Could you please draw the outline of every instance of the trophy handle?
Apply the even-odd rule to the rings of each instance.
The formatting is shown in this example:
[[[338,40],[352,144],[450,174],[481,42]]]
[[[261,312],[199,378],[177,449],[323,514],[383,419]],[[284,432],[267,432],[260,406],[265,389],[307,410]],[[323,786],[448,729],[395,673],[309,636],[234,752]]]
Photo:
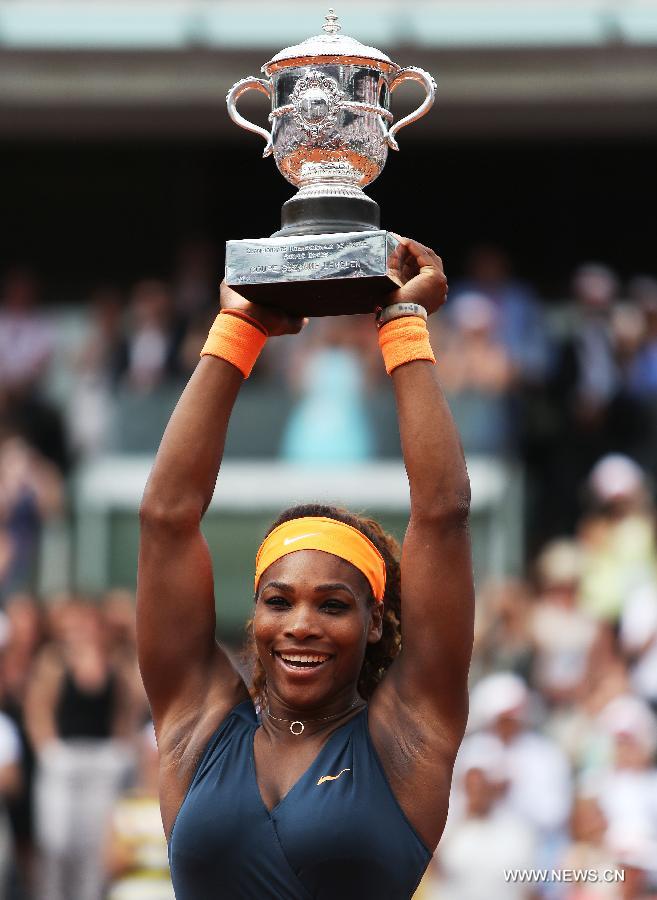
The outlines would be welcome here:
[[[226,99],[229,117],[240,127],[260,135],[265,140],[266,144],[263,154],[264,159],[273,153],[273,146],[271,133],[241,116],[236,107],[236,102],[242,94],[249,90],[254,89],[266,94],[271,99],[271,84],[269,80],[252,77],[247,77],[234,84],[228,93]]]
[[[409,80],[417,81],[424,86],[426,93],[424,101],[418,108],[395,124],[388,131],[386,137],[389,147],[394,150],[399,150],[395,135],[400,129],[424,116],[434,103],[436,88],[436,83],[430,74],[418,67],[407,67],[401,69],[390,82],[389,89],[391,93],[404,81]]]

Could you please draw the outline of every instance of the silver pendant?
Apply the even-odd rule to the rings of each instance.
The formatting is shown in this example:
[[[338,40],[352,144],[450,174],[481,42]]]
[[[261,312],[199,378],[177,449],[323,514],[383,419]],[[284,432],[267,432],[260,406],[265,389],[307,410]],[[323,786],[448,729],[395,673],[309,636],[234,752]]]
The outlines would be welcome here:
[[[291,733],[297,736],[302,734],[305,729],[304,723],[300,721],[294,721],[290,724],[289,729]],[[299,726],[299,730],[295,730],[295,726]]]

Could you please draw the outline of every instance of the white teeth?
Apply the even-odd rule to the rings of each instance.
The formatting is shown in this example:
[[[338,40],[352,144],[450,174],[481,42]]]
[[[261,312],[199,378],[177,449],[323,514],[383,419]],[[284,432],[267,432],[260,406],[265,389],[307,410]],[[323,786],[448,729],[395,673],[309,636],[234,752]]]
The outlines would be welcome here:
[[[320,663],[326,661],[329,657],[328,655],[286,654],[280,654],[283,659],[288,662],[301,663]]]

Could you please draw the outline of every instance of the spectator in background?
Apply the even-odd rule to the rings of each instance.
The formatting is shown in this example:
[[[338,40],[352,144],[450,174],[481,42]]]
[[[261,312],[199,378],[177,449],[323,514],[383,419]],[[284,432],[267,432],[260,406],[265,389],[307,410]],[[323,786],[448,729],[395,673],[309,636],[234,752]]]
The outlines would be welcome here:
[[[621,617],[619,635],[621,647],[630,664],[630,682],[636,694],[650,704],[654,711],[657,711],[657,586],[654,581],[649,581],[629,593]]]
[[[106,900],[175,900],[169,869],[167,847],[159,806],[159,756],[152,722],[141,731],[139,742],[139,763],[136,782],[133,788],[119,797],[112,812],[109,831],[105,849],[105,861],[109,884]]]
[[[534,651],[531,633],[531,618],[530,593],[528,584],[518,578],[486,582],[478,593],[478,602],[475,619],[475,630],[473,660],[470,674],[479,677],[497,671],[510,671],[528,682],[532,671]]]
[[[537,834],[537,866],[551,866],[565,835],[565,829],[571,801],[571,779],[568,761],[559,746],[552,740],[530,727],[530,694],[524,681],[513,673],[501,672],[486,677],[474,686],[471,693],[469,729],[472,733],[463,742],[463,754],[470,752],[483,735],[496,737],[502,744],[504,765],[508,778],[508,789],[501,804],[505,810],[521,818]]]
[[[366,397],[367,370],[358,340],[358,331],[348,317],[335,317],[323,321],[316,327],[314,340],[306,344],[304,355],[298,361],[292,376],[299,398],[286,423],[282,441],[281,456],[287,461],[327,463],[360,462],[371,458],[375,450],[375,443],[367,408]]]
[[[149,393],[180,372],[178,356],[182,334],[174,311],[172,295],[167,285],[163,282],[152,279],[139,281],[133,289],[129,305],[127,335],[124,340],[119,371],[123,386],[130,392]]]
[[[1,681],[4,694],[1,701],[2,707],[15,724],[21,744],[21,772],[22,790],[10,799],[9,810],[15,843],[17,862],[17,874],[21,883],[26,887],[32,884],[34,874],[33,841],[33,787],[35,759],[27,734],[24,716],[24,705],[27,688],[35,660],[44,638],[44,625],[42,611],[32,594],[20,593],[8,597],[5,609],[8,625],[7,641],[0,658]]]
[[[571,841],[558,867],[564,869],[594,871],[598,872],[598,880],[590,880],[569,889],[566,895],[568,900],[623,900],[622,885],[605,879],[605,873],[618,868],[618,859],[606,842],[608,823],[597,799],[584,793],[579,793],[574,799],[570,822]]]
[[[54,349],[54,335],[51,325],[38,307],[38,285],[35,277],[29,270],[16,268],[6,275],[0,295],[0,425],[22,433],[28,441],[64,470],[68,461],[61,414],[43,397],[42,382],[48,370]]]
[[[124,307],[122,295],[114,289],[105,287],[94,292],[90,300],[90,316],[87,335],[73,362],[75,373],[67,416],[67,426],[71,448],[78,458],[86,458],[107,449],[110,444],[110,430],[113,407],[113,395],[118,380],[123,340],[123,321]]]
[[[494,245],[485,244],[474,247],[470,252],[466,267],[466,278],[452,290],[450,299],[453,300],[463,293],[484,294],[494,305],[496,310],[494,338],[504,346],[515,368],[519,382],[531,384],[541,383],[547,374],[549,348],[543,314],[534,292],[530,286],[512,277],[510,260],[504,250]]]
[[[0,300],[0,385],[9,392],[30,393],[38,388],[39,382],[46,372],[54,350],[54,335],[51,325],[38,309],[38,287],[34,275],[27,269],[13,269],[6,275]]]
[[[43,521],[49,517],[63,511],[63,486],[60,475],[55,466],[26,444],[22,438],[10,434],[4,436],[0,435],[0,601],[14,591],[29,587],[34,576]]]
[[[536,651],[532,676],[532,682],[549,704],[560,705],[574,701],[588,670],[588,660],[597,632],[596,621],[578,607],[578,597],[583,561],[577,542],[561,539],[550,542],[543,550],[536,563],[538,594],[532,613],[531,630],[533,642]]]
[[[641,412],[640,433],[641,439],[637,448],[637,458],[651,475],[653,479],[657,479],[657,454],[654,449],[657,445],[657,279],[646,276],[633,278],[629,285],[629,294],[643,316],[643,340],[627,370],[627,391],[630,398],[636,403],[640,404]]]
[[[439,374],[460,434],[465,452],[505,456],[512,451],[514,444],[514,426],[509,394],[514,382],[514,367],[508,351],[496,336],[498,311],[494,303],[483,294],[465,293],[460,295],[453,306],[451,316],[452,332],[444,343],[439,362]]]
[[[642,310],[632,303],[624,302],[614,306],[611,317],[611,333],[615,360],[618,372],[618,387],[610,409],[610,447],[628,454],[639,461],[646,461],[652,464],[655,453],[654,436],[651,432],[649,414],[649,403],[647,395],[637,388],[636,369],[646,337],[646,321]]]
[[[654,854],[657,850],[657,771],[653,762],[657,744],[657,721],[648,707],[640,700],[630,695],[616,697],[602,711],[598,719],[599,727],[609,740],[609,757],[605,764],[583,774],[582,781],[586,792],[596,797],[608,825],[605,837],[608,844],[619,858],[630,857],[638,845],[653,847],[652,869],[657,870],[657,863]]]
[[[140,725],[150,720],[150,710],[138,666],[136,628],[135,601],[134,593],[125,589],[115,588],[104,593],[101,605],[101,617],[111,660],[116,667],[124,674],[125,683],[130,693],[130,706],[134,711],[136,724]]]
[[[38,760],[35,793],[36,840],[41,864],[39,896],[51,900],[100,900],[103,881],[101,858],[106,825],[117,795],[132,771],[133,757],[130,741],[135,731],[135,712],[129,674],[113,661],[100,614],[96,607],[71,599],[60,605],[56,621],[58,639],[41,650],[27,693],[25,713],[28,731]]]
[[[463,812],[456,816],[450,811],[444,834],[436,851],[437,875],[434,891],[427,896],[443,900],[529,900],[532,889],[530,885],[505,881],[504,870],[532,868],[535,864],[537,835],[527,820],[505,806],[503,800],[508,784],[504,748],[497,738],[486,735],[463,747],[457,758],[454,775],[464,799]]]
[[[217,254],[215,246],[209,239],[202,237],[189,237],[178,249],[173,280],[173,294],[176,311],[186,325],[193,323],[201,319],[205,321],[206,316],[218,306]]]
[[[636,392],[657,399],[657,279],[647,276],[639,276],[631,280],[628,289],[630,297],[637,306],[644,318],[644,339],[643,344],[634,362],[630,376],[631,385]]]
[[[611,314],[618,292],[618,280],[611,270],[599,264],[588,263],[579,267],[573,276],[572,290],[576,311],[575,326],[559,346],[550,386],[554,425],[550,449],[543,459],[541,511],[548,521],[547,535],[568,533],[579,514],[578,489],[597,460],[614,448],[613,403],[619,392],[621,383],[611,329]]]
[[[583,553],[583,566],[581,586],[581,601],[584,609],[597,619],[614,623],[619,619],[625,603],[631,592],[655,579],[657,572],[657,556],[654,531],[654,511],[644,472],[633,460],[618,454],[603,457],[594,467],[587,482],[590,496],[590,510],[579,526],[578,537]]]
[[[570,705],[563,705],[552,709],[543,726],[544,733],[555,740],[567,756],[575,772],[599,766],[607,757],[607,741],[601,738],[597,722],[599,714],[613,699],[630,691],[626,665],[615,652],[600,653],[597,645],[591,653],[587,673],[580,686],[578,695]]]

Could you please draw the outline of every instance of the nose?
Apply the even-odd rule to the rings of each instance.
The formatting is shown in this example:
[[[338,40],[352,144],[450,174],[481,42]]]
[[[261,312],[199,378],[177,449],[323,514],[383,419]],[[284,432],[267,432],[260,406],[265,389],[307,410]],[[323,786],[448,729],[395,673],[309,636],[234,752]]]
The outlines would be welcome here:
[[[313,610],[301,607],[296,607],[292,612],[286,625],[285,631],[286,637],[293,638],[300,641],[305,639],[318,637],[321,631],[317,617]]]

